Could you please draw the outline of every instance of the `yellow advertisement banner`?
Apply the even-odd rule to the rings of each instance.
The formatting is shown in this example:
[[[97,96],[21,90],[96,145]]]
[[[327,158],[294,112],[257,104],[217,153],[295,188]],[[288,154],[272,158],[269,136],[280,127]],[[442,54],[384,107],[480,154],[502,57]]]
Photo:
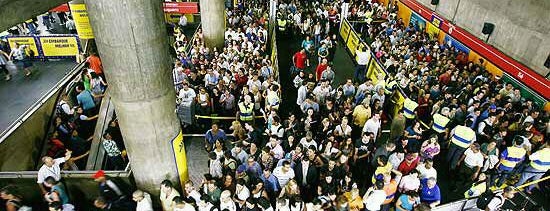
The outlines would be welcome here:
[[[378,78],[380,77],[384,77],[387,75],[373,57],[370,62],[368,70],[367,75],[368,78],[372,79],[373,84],[377,84],[378,82]]]
[[[397,14],[399,18],[402,18],[403,22],[406,25],[404,26],[408,26],[409,24],[412,12],[408,7],[399,1],[398,4],[398,12]]]
[[[85,4],[70,4],[70,8],[73,18],[75,22],[76,28],[80,39],[93,39],[94,37],[92,29]]]
[[[436,37],[439,35],[440,29],[436,26],[434,24],[427,22],[426,21],[426,26],[427,26],[426,30],[432,40],[435,36]]]
[[[41,44],[44,56],[75,56],[79,53],[78,42],[76,37],[39,37],[39,41]]]
[[[348,37],[351,27],[348,21],[346,20],[345,19],[342,23],[340,30],[340,34],[344,42],[348,39]]]
[[[183,190],[185,182],[187,182],[189,178],[187,164],[186,153],[184,141],[182,132],[180,131],[178,135],[172,140],[172,147],[176,164],[178,176]]]
[[[347,41],[347,46],[352,55],[352,57],[354,57],[356,53],[355,52],[357,48],[360,44],[360,40],[358,35],[353,31],[352,30],[349,34],[349,37]]]
[[[13,49],[15,48],[15,44],[17,43],[20,45],[27,45],[30,49],[30,50],[34,51],[35,57],[39,57],[39,53],[37,45],[35,41],[34,37],[8,37],[8,42],[11,49]]]

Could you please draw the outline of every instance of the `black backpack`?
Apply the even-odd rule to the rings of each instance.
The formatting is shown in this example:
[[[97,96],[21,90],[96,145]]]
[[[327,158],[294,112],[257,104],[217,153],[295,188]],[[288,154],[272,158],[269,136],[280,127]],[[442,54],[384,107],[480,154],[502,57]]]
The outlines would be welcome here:
[[[495,198],[499,198],[500,201],[501,199],[501,203],[502,205],[505,199],[502,195],[497,195],[492,191],[488,189],[486,191],[479,196],[476,202],[477,209],[478,208],[482,210],[485,210],[491,201]]]
[[[69,105],[66,103],[61,103],[56,106],[56,112],[57,116],[58,116],[64,121],[68,121],[70,119],[70,115],[66,114],[62,107],[64,105]]]

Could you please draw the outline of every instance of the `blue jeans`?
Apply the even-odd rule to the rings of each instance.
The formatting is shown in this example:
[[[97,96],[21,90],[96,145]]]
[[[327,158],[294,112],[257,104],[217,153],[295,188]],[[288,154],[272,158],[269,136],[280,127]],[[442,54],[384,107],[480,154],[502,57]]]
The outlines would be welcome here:
[[[515,185],[515,187],[521,186],[521,185],[525,183],[529,180],[534,181],[539,179],[543,177],[546,171],[542,171],[537,169],[532,168],[534,167],[528,166],[521,175],[520,179],[519,180]],[[535,184],[531,184],[533,185],[529,185],[525,190],[530,191],[532,190]]]
[[[503,170],[499,168],[497,168],[498,175],[491,181],[490,182],[490,186],[492,186],[497,178],[498,178],[498,181],[496,185],[498,187],[502,186],[506,180],[511,174],[513,170]]]
[[[363,83],[365,81],[366,75],[366,65],[357,65],[355,72],[354,77],[359,83]]]
[[[462,155],[463,155],[466,150],[466,148],[463,148],[451,143],[449,149],[447,157],[447,160],[450,165],[450,168],[453,170],[457,168],[457,165],[458,161]]]

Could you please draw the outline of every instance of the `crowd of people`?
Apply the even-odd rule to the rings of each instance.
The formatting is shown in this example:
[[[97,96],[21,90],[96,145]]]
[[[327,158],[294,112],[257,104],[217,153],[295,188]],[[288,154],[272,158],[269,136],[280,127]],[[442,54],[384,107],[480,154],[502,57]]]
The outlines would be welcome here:
[[[386,7],[382,4],[370,1],[353,1],[349,4],[332,1],[315,2],[287,1],[278,2],[276,27],[279,33],[303,38],[300,51],[292,56],[291,81],[279,82],[270,60],[268,25],[268,1],[241,1],[236,5],[227,4],[227,25],[224,47],[211,49],[206,46],[200,28],[192,39],[186,38],[181,27],[176,27],[174,49],[178,60],[174,63],[173,76],[179,106],[193,111],[201,117],[216,115],[236,118],[230,124],[216,123],[205,117],[188,123],[205,130],[204,149],[208,155],[208,171],[199,185],[187,180],[181,194],[170,180],[160,183],[160,199],[163,210],[235,211],[240,210],[352,210],[429,210],[451,199],[442,193],[454,192],[462,198],[488,197],[480,208],[489,211],[518,208],[508,207],[519,187],[529,181],[540,179],[550,168],[550,143],[544,141],[549,132],[549,114],[531,99],[524,98],[520,89],[487,72],[484,68],[485,60],[469,61],[467,54],[448,43],[441,43],[414,23],[407,26],[397,15],[397,6]],[[39,172],[38,182],[53,210],[70,209],[70,200],[66,197],[58,175],[61,163],[82,156],[82,150],[62,148],[64,141],[83,143],[90,134],[83,122],[93,121],[97,96],[102,95],[93,91],[95,85],[107,85],[90,63],[96,75],[89,77],[88,88],[85,81],[77,86],[79,107],[73,109],[67,104],[60,104],[61,110],[70,115],[56,117],[56,138],[62,143],[60,149],[43,159],[44,165]],[[139,189],[131,193],[120,183],[98,171],[93,178],[99,183],[100,195],[94,202],[95,207],[106,210],[153,210],[151,195]],[[333,67],[342,8],[349,8],[348,17],[369,46],[357,49],[355,75],[341,84],[336,83],[339,72]],[[114,120],[111,127],[103,136],[104,146],[114,165],[124,163],[122,138]],[[296,104],[289,108],[281,108],[281,85],[297,93]],[[381,64],[389,76],[376,75],[367,77],[367,64],[372,54]],[[11,188],[0,189],[0,197],[17,207],[20,200]],[[392,98],[398,91],[406,97],[403,107],[394,113]],[[533,192],[534,184],[521,189],[527,193]],[[80,123],[76,124],[69,119],[75,113]],[[489,194],[495,189],[503,189],[501,193]],[[185,49],[189,44],[191,48],[189,55]],[[450,178],[441,178],[441,172]]]

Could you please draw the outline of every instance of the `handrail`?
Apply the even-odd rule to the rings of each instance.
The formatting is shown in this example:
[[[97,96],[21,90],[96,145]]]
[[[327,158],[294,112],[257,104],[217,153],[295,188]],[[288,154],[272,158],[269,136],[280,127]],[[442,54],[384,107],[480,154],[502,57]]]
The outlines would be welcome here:
[[[38,172],[39,171],[20,171],[16,172],[0,172],[0,178],[37,178]],[[69,178],[92,178],[90,177],[98,171],[88,171],[90,170],[82,171],[68,171],[62,170],[61,173],[62,177]],[[125,170],[114,171],[108,170],[104,171],[106,175],[113,177],[128,176],[131,174],[131,170],[129,167],[129,163],[127,167]]]
[[[5,130],[0,134],[0,144],[6,139],[24,122],[37,111],[40,107],[46,103],[46,101],[61,89],[69,82],[74,79],[75,75],[76,77],[80,71],[84,66],[84,61],[74,66],[71,71],[67,72],[63,78],[58,82],[44,95],[30,107],[16,120]]]
[[[202,24],[203,23],[199,23],[193,34],[191,38],[187,44],[185,48],[186,55],[184,56],[189,57],[189,55],[191,51],[193,44],[195,40],[195,36],[200,28],[201,28]]]
[[[100,109],[99,114],[98,120],[95,127],[92,143],[90,149],[90,154],[88,155],[88,159],[86,167],[86,170],[96,170],[101,169],[105,156],[104,150],[102,146],[102,136],[109,124],[107,124],[111,121],[114,110],[114,106],[112,104],[111,98],[109,94],[108,88],[104,94],[101,104],[102,105]]]

